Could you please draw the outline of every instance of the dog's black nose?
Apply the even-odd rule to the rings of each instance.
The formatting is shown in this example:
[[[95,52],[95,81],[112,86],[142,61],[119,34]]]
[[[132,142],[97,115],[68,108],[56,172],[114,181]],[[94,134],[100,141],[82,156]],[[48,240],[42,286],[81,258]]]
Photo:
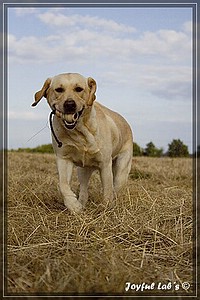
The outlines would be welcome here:
[[[76,104],[74,100],[73,99],[69,99],[65,101],[64,104],[64,111],[67,115],[67,112],[69,115],[69,113],[71,114],[76,112]]]

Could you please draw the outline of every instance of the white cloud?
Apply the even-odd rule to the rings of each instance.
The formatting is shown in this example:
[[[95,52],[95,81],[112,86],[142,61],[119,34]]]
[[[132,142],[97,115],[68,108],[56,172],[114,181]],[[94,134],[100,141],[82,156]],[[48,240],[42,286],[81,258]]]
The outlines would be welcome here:
[[[29,121],[40,120],[44,120],[44,115],[42,114],[37,113],[28,111],[20,111],[22,112],[14,111],[8,111],[8,119],[11,120],[24,120]]]
[[[192,100],[192,69],[189,67],[172,65],[170,66],[141,66],[140,71],[139,85],[146,88],[148,90],[154,95],[163,99],[172,100],[176,99],[177,100]]]
[[[22,63],[26,63],[26,61],[43,62],[50,62],[54,63],[66,59],[70,60],[88,58],[91,56],[97,60],[102,60],[102,58],[108,58],[113,60],[129,61],[138,60],[139,58],[151,55],[158,60],[161,58],[166,58],[175,62],[178,61],[183,61],[189,57],[191,49],[191,42],[187,35],[181,32],[169,31],[147,32],[138,38],[113,35],[86,29],[83,24],[83,29],[77,30],[71,28],[71,32],[62,32],[58,35],[51,33],[53,35],[41,37],[33,36],[18,38],[12,35],[9,36],[9,49],[11,58]]]
[[[160,86],[158,86],[154,89],[151,90],[151,93],[161,99],[173,100],[173,101],[178,99],[179,100],[189,100],[189,102],[192,98],[192,96],[191,83],[187,80],[186,82],[182,81],[177,81],[179,80],[173,81],[169,81],[169,80]]]
[[[106,71],[99,73],[99,82],[103,88],[112,87],[113,89],[117,89],[118,93],[116,96],[121,94],[119,90],[121,85],[123,92],[129,91],[129,95],[125,96],[130,99],[130,90],[133,99],[140,98],[145,94],[145,97],[157,100],[157,99],[173,101],[173,100],[177,100],[180,102],[185,102],[191,103],[192,95],[192,70],[190,66],[186,66],[175,64],[174,65],[156,64],[132,63],[129,62],[121,64],[117,64],[111,68],[108,67]]]
[[[137,37],[133,34],[137,31],[134,27],[115,22],[115,21],[88,15],[85,16],[76,14],[70,15],[68,16],[61,13],[49,12],[37,15],[39,19],[56,31],[58,28],[62,39],[64,34],[70,40],[71,36],[77,37],[76,44],[78,46],[78,41],[83,42],[86,40],[84,38],[86,34],[88,44],[93,47],[93,51],[99,52],[97,51],[101,46],[101,53],[106,52],[111,53],[111,55],[116,55],[118,51],[124,55],[156,55],[168,57],[174,60],[178,60],[185,59],[185,57],[191,50],[191,37],[187,34],[190,34],[189,27],[191,26],[191,22],[184,23],[183,28],[183,32],[172,30],[159,30],[156,32],[144,32],[141,36]],[[65,31],[60,31],[60,28]]]
[[[85,16],[77,14],[67,16],[63,14],[59,13],[51,12],[47,12],[45,13],[37,15],[39,19],[46,24],[51,26],[64,27],[66,28],[66,26],[71,27],[82,28],[83,26],[87,28],[91,28],[96,30],[100,30],[112,32],[114,35],[114,32],[131,33],[136,32],[136,29],[134,27],[115,22],[115,21],[97,17],[98,16],[91,16],[87,15]]]
[[[101,77],[106,75],[110,84],[130,84],[132,82],[133,86],[148,90],[151,94],[164,99],[179,99],[183,100],[191,97],[191,69],[190,62],[191,58],[190,39],[184,32],[178,32],[170,30],[160,30],[156,32],[146,32],[137,38],[123,37],[97,32],[84,28],[77,31],[73,28],[72,32],[62,32],[58,35],[53,32],[51,35],[43,37],[32,36],[17,38],[13,35],[9,35],[9,52],[11,60],[22,64],[31,62],[35,64],[44,64],[49,63],[53,64],[71,62],[75,65],[92,65],[94,61],[101,62],[100,67],[104,69],[99,76]],[[143,60],[148,62],[144,65]]]
[[[185,33],[172,30],[159,30],[156,32],[144,32],[142,36],[139,39],[131,41],[131,46],[132,50],[139,54],[144,55],[152,55],[160,57],[164,57],[174,61],[183,61],[190,54],[191,48],[191,39]]]
[[[191,98],[191,83],[192,79],[191,70],[191,35],[187,33],[187,29],[192,22],[183,23],[183,31],[167,30],[158,30],[154,32],[146,32],[135,35],[133,27],[124,25],[111,20],[105,20],[101,18],[90,16],[73,15],[67,16],[56,11],[37,14],[38,18],[47,25],[52,25],[51,34],[44,36],[24,36],[18,39],[13,35],[9,35],[9,57],[11,62],[17,62],[21,64],[31,63],[43,65],[47,63],[55,64],[64,63],[72,63],[74,68],[80,65],[90,67],[94,62],[100,62],[99,67],[99,77],[103,83],[106,76],[108,84],[116,85],[132,84],[134,88],[138,88],[149,92],[153,95],[165,99],[180,99],[182,100]],[[109,32],[115,32],[114,36]],[[57,30],[59,27],[59,35]]]
[[[185,22],[183,25],[183,29],[186,33],[190,33],[191,35],[192,31],[192,27],[193,25],[191,21],[187,21],[189,22]]]
[[[15,9],[14,7],[17,16],[19,17],[23,17],[24,15],[28,15],[35,14],[39,13],[39,10],[37,8],[31,7],[26,8],[24,7],[16,7]]]

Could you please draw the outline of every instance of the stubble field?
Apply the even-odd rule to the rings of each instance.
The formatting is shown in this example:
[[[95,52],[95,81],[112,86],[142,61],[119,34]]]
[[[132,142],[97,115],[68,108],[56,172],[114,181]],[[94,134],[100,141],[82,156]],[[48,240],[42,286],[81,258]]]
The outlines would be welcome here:
[[[193,273],[193,215],[192,182],[192,159],[188,158],[182,159],[138,157],[133,159],[133,163],[127,186],[119,196],[113,209],[107,210],[100,208],[101,198],[101,184],[97,173],[91,178],[89,192],[89,200],[84,211],[77,215],[73,215],[64,207],[58,185],[58,177],[54,155],[48,154],[35,154],[11,152],[8,155],[8,168],[6,230],[5,236],[7,249],[5,263],[6,275],[5,284],[5,293],[11,295],[29,295],[33,294],[42,295],[122,295],[126,296],[131,295],[188,295],[194,292],[195,288]],[[78,193],[79,188],[75,170],[72,184],[74,192]],[[189,289],[183,289],[185,282],[190,284]]]

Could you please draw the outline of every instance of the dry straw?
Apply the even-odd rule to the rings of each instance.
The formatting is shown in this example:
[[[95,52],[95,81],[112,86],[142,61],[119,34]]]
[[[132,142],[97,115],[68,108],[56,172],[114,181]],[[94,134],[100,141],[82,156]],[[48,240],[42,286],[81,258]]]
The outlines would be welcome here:
[[[117,199],[114,209],[103,209],[101,205],[101,186],[98,174],[94,174],[90,182],[89,193],[90,197],[85,210],[78,215],[73,215],[64,207],[58,187],[58,178],[54,155],[18,153],[13,153],[8,154],[8,200],[7,223],[7,275],[6,279],[7,287],[6,293],[13,294],[49,293],[80,294],[114,294],[135,295],[136,291],[125,292],[126,282],[137,283],[162,283],[175,282],[180,285],[180,289],[176,293],[185,294],[193,291],[192,234],[193,225],[192,208],[192,159],[148,158],[134,158],[132,168],[127,186]],[[163,291],[154,290],[150,293],[167,293],[171,295],[175,292],[173,286],[171,290]],[[73,189],[77,194],[79,187],[75,175],[72,183]],[[183,290],[181,285],[185,282],[189,282],[191,286],[189,290]]]

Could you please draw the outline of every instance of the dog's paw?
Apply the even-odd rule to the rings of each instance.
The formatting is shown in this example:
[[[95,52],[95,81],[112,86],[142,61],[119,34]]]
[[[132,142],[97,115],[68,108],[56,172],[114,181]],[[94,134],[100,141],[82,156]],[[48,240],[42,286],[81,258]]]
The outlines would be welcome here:
[[[69,195],[68,195],[64,201],[65,206],[72,212],[74,213],[78,213],[82,211],[83,210],[83,206],[77,199],[75,195],[76,194],[71,194]]]

